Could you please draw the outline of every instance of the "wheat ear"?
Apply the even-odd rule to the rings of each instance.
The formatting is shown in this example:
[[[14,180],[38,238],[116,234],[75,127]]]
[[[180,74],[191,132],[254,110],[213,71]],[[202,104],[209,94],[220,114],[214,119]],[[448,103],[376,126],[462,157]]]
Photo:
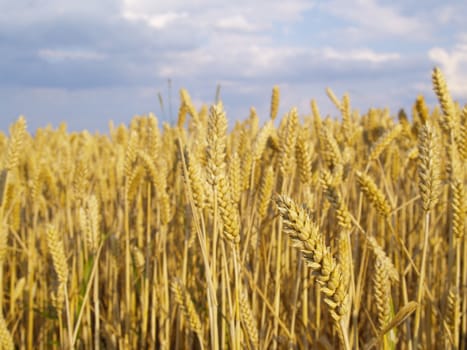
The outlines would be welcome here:
[[[388,217],[391,212],[391,207],[384,195],[371,178],[367,175],[363,173],[358,171],[356,174],[361,191],[363,192],[365,196],[376,209],[379,214],[384,217]]]
[[[326,93],[332,102],[336,107],[338,110],[342,110],[341,102],[340,101],[335,94],[332,89],[328,87],[327,89],[326,87]]]
[[[403,128],[400,124],[397,124],[397,125],[378,139],[375,144],[372,148],[369,158],[370,160],[374,160],[378,158],[385,149],[390,145],[392,141],[398,137],[401,132]]]
[[[385,263],[381,261],[377,258],[375,263],[374,288],[374,292],[376,304],[376,308],[378,313],[378,328],[381,332],[387,325],[389,321],[390,315],[390,282],[387,269]]]
[[[68,279],[68,268],[65,253],[64,247],[63,240],[59,235],[57,230],[50,224],[47,230],[47,242],[50,253],[52,257],[53,265],[57,275],[60,284],[66,284]]]
[[[185,287],[179,279],[174,279],[171,284],[171,289],[175,300],[181,309],[185,318],[188,322],[189,327],[193,332],[197,334],[199,340],[202,348],[204,344],[203,339],[203,330],[201,321],[194,304],[190,296]]]
[[[311,180],[312,155],[311,150],[310,143],[307,142],[306,135],[305,131],[302,130],[299,134],[298,139],[296,145],[296,161],[301,183],[308,184]]]
[[[242,289],[239,294],[240,316],[245,329],[252,344],[254,349],[258,348],[259,339],[258,330],[257,324],[254,316],[247,296],[244,290]]]
[[[18,164],[24,140],[26,133],[26,121],[24,117],[20,116],[18,120],[12,125],[10,129],[11,137],[8,146],[7,154],[6,159],[6,169],[10,170],[16,167]]]
[[[15,348],[13,338],[9,330],[8,329],[7,324],[4,318],[2,313],[0,311],[0,348],[6,350],[14,350]]]
[[[443,112],[443,116],[440,121],[440,125],[446,133],[450,133],[453,129],[456,118],[456,110],[454,106],[454,103],[450,94],[444,77],[440,69],[436,67],[433,71],[432,76],[433,87],[436,94],[441,105]]]
[[[286,125],[281,138],[280,150],[279,161],[279,168],[282,174],[285,176],[291,173],[293,166],[292,157],[294,154],[295,147],[299,121],[298,118],[298,112],[294,107],[290,112],[287,117]]]
[[[347,207],[344,202],[338,190],[333,183],[332,177],[328,170],[324,170],[321,175],[320,180],[324,190],[325,195],[335,210],[337,215],[338,225],[345,229],[350,229],[352,219]]]
[[[336,262],[330,251],[329,247],[326,246],[323,235],[319,232],[319,228],[311,220],[305,209],[298,207],[292,199],[284,196],[278,196],[276,201],[279,212],[283,219],[283,231],[288,234],[294,246],[300,249],[303,257],[308,266],[313,270],[316,276],[316,280],[321,286],[320,290],[325,296],[324,300],[328,307],[333,318],[337,323],[348,311],[348,286],[343,283],[344,279],[340,264]]]
[[[419,152],[419,163],[418,168],[420,196],[421,194],[423,209],[426,211],[432,210],[439,198],[441,189],[440,170],[440,161],[439,157],[440,153],[439,148],[439,138],[435,128],[428,120],[427,123],[423,125],[420,131]]]
[[[279,105],[280,99],[280,91],[278,86],[274,86],[272,92],[271,104],[270,117],[271,120],[275,120],[277,116],[278,112]]]

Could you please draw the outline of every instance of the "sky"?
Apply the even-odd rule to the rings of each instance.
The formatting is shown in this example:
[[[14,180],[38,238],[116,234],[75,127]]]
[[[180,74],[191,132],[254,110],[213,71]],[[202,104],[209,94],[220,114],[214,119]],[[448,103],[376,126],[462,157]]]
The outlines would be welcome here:
[[[214,101],[218,84],[227,115],[230,120],[244,120],[253,105],[263,121],[268,118],[272,87],[277,84],[281,90],[280,116],[296,105],[301,115],[310,114],[310,100],[315,98],[323,115],[337,116],[338,112],[326,96],[325,89],[329,86],[338,97],[349,92],[352,107],[364,113],[371,107],[389,107],[394,116],[401,107],[409,110],[417,95],[423,94],[432,106],[436,103],[431,84],[431,70],[438,65],[445,76],[453,97],[462,104],[467,103],[467,28],[464,17],[467,12],[467,1],[367,0],[348,1],[344,0],[315,1],[311,0],[189,0],[86,0],[74,1],[52,0],[0,0],[0,131],[6,131],[19,115],[25,115],[30,131],[49,125],[56,127],[64,120],[68,125],[68,129],[107,132],[110,119],[116,124],[129,122],[134,115],[144,115],[152,111],[161,121],[175,122],[179,103],[179,90],[186,87],[197,109]]]

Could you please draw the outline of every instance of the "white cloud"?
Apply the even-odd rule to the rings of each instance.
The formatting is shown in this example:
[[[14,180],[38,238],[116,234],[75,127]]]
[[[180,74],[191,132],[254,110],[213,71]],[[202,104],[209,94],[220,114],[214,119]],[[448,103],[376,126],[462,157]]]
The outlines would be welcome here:
[[[401,56],[397,53],[377,53],[372,50],[368,49],[359,49],[346,51],[340,50],[341,51],[331,48],[325,48],[323,51],[324,58],[329,59],[340,61],[357,61],[373,63],[382,63],[390,61],[399,60]]]
[[[257,30],[258,28],[250,22],[242,15],[235,15],[227,17],[221,18],[215,22],[215,27],[224,30],[242,31],[249,32]]]
[[[185,12],[172,12],[172,11],[159,14],[149,15],[143,13],[139,13],[130,11],[124,11],[122,15],[123,18],[134,22],[141,21],[145,22],[148,25],[152,27],[157,29],[161,29],[166,27],[170,24],[180,19],[187,18],[189,13]]]
[[[307,52],[306,49],[284,46],[275,46],[260,36],[247,37],[240,35],[218,35],[211,38],[210,42],[202,47],[182,52],[172,52],[160,66],[159,75],[166,77],[177,77],[182,79],[187,77],[234,76],[239,79],[262,77],[275,74],[289,69],[291,60]]]
[[[402,59],[399,53],[393,52],[377,52],[368,48],[345,50],[328,47],[322,49],[315,47],[306,47],[299,45],[276,45],[266,38],[258,36],[248,37],[240,35],[221,35],[212,37],[210,42],[202,47],[182,52],[171,52],[159,66],[158,74],[166,78],[170,77],[182,79],[186,77],[221,77],[234,76],[238,79],[251,79],[268,77],[273,78],[278,76],[289,77],[296,75],[300,70],[304,74],[311,69],[327,66],[326,70],[332,70],[334,66],[349,72],[356,66],[361,68],[366,64],[370,64],[374,67],[380,67],[384,64],[400,61]]]
[[[326,11],[340,18],[351,22],[354,30],[356,25],[359,35],[370,36],[384,35],[387,36],[409,36],[413,38],[422,36],[427,34],[428,27],[418,18],[414,16],[407,16],[400,14],[396,8],[380,4],[375,0],[359,0],[350,2],[345,0],[336,0],[327,2],[323,6]]]
[[[82,50],[76,49],[72,50],[58,49],[40,49],[37,54],[40,58],[50,62],[58,62],[67,60],[86,61],[101,61],[105,59],[106,55],[95,51],[89,50]]]
[[[183,0],[162,1],[142,0],[124,0],[122,3],[121,12],[123,17],[131,20],[135,18],[146,19],[162,16],[169,14],[178,14],[183,13],[190,17],[191,22],[199,28],[210,29],[216,29],[251,32],[260,28],[267,28],[271,27],[274,21],[283,23],[288,22],[294,22],[301,19],[304,11],[312,8],[314,2],[309,0],[291,0],[287,1],[279,0],[258,0],[253,2],[245,0],[232,1],[226,0],[195,0],[191,1]],[[150,20],[146,20],[146,24],[150,24]],[[160,19],[155,22],[159,23]]]
[[[438,21],[443,24],[446,24],[455,19],[456,19],[457,15],[456,11],[453,7],[449,6],[447,6],[438,11],[437,16]]]
[[[454,46],[454,47],[451,51],[439,47],[435,47],[428,51],[428,55],[431,61],[440,66],[441,69],[446,78],[449,89],[454,96],[457,97],[467,98],[467,40],[463,40]]]

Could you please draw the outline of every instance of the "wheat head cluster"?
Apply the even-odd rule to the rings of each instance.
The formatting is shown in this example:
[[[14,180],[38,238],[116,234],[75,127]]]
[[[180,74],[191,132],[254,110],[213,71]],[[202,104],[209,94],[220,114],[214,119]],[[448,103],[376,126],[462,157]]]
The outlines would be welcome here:
[[[194,107],[187,91],[181,90],[177,124],[160,123],[153,114],[134,117],[128,126],[110,124],[109,133],[68,132],[66,126],[41,128],[29,134],[24,117],[12,124],[8,135],[0,134],[0,349],[467,349],[467,244],[466,240],[467,110],[452,99],[441,71],[435,67],[432,73],[433,90],[440,104],[430,109],[422,96],[417,97],[409,116],[402,110],[394,116],[386,109],[370,109],[363,114],[352,108],[348,93],[339,99],[329,88],[327,93],[336,108],[334,116],[322,116],[313,99],[308,114],[293,108],[279,119],[280,89],[273,87],[269,118],[260,118],[253,107],[248,118],[230,127],[221,100],[209,106]]]

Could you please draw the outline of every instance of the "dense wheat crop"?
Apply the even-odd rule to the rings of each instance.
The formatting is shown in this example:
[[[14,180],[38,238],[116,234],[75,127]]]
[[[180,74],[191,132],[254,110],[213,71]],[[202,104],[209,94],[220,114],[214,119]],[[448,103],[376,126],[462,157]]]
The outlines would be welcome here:
[[[330,89],[327,93],[337,108],[334,118],[322,116],[313,100],[310,113],[292,108],[284,117],[278,119],[279,89],[273,88],[270,118],[260,119],[253,108],[249,117],[230,128],[221,102],[197,110],[186,91],[182,90],[177,125],[160,124],[154,115],[135,117],[128,126],[110,126],[109,134],[68,133],[65,125],[28,132],[24,117],[12,125],[8,136],[0,134],[0,307],[0,348],[39,349],[403,349],[466,348],[467,336],[467,249],[465,222],[466,212],[467,110],[452,100],[440,70],[433,70],[433,86],[440,106],[430,110],[421,96],[417,98],[409,117],[402,111],[393,117],[388,110],[370,109],[363,114],[353,109],[348,94],[339,99]]]

